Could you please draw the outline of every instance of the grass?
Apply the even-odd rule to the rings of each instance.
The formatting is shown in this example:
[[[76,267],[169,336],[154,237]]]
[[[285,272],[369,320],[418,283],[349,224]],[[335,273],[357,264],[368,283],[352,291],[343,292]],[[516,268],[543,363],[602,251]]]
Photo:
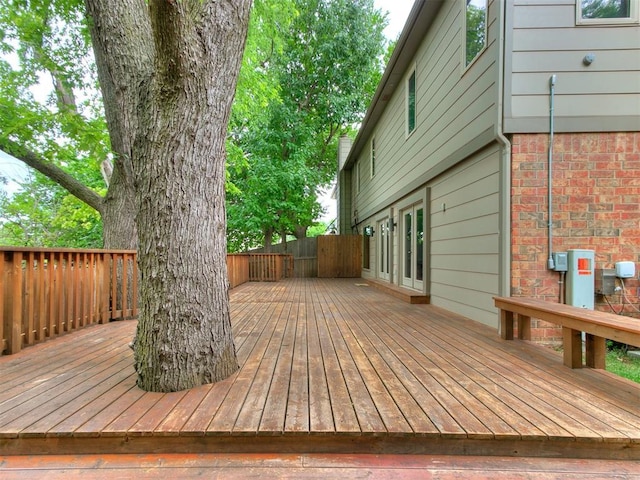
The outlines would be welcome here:
[[[607,352],[606,361],[606,370],[619,376],[626,378],[635,382],[640,383],[640,358],[627,355],[626,351],[619,349],[612,349]]]

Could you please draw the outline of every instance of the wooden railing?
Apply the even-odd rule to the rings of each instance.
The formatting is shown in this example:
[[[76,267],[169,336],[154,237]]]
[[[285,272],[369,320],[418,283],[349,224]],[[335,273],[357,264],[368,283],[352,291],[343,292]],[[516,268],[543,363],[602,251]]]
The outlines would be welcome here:
[[[294,262],[293,255],[289,254],[244,253],[240,254],[229,254],[227,257],[227,265],[230,288],[233,288],[244,283],[251,281],[261,282],[270,281],[277,281],[283,278],[289,278],[293,277]]]
[[[36,344],[53,337],[92,324],[138,317],[138,276],[136,251],[122,251],[0,247],[0,355],[17,353],[24,347]],[[227,264],[230,288],[252,281],[274,281],[293,276],[293,256],[286,254],[235,254],[227,256]]]
[[[17,353],[24,346],[32,345],[87,325],[137,316],[137,264],[135,251],[119,251],[0,247],[0,354]]]

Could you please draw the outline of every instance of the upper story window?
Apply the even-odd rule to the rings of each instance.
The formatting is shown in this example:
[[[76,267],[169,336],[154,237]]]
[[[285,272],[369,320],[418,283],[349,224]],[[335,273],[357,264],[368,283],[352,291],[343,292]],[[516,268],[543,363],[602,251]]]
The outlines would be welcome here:
[[[487,0],[464,0],[466,5],[465,26],[465,67],[469,66],[480,54],[486,48],[487,42],[487,15],[488,9],[487,4]]]
[[[576,23],[584,25],[595,24],[614,24],[637,23],[639,19],[638,15],[640,0],[578,0],[576,8]]]
[[[407,80],[407,97],[406,101],[407,109],[407,135],[409,135],[415,130],[416,126],[416,74],[415,67]]]
[[[361,176],[360,161],[356,161],[356,193],[359,193],[361,188]]]
[[[370,172],[372,179],[375,175],[376,159],[376,147],[375,138],[374,136],[371,140],[370,153]]]

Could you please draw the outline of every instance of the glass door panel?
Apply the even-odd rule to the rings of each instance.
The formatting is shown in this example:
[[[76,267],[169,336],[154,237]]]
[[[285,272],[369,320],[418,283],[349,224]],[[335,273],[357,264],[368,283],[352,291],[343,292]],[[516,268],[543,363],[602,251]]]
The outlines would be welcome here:
[[[378,247],[377,256],[378,270],[377,268],[378,277],[389,281],[389,274],[390,260],[389,256],[390,242],[389,222],[387,217],[383,220],[378,222],[377,226],[378,236]]]
[[[410,207],[402,211],[402,232],[403,236],[402,247],[402,284],[407,287],[419,290],[423,289],[424,263],[424,210],[421,203]]]

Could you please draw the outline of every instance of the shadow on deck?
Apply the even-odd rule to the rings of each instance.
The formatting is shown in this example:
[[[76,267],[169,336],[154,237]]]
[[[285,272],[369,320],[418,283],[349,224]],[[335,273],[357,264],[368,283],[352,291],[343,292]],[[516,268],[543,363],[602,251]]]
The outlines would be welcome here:
[[[92,326],[0,359],[0,451],[3,455],[137,453],[381,453],[561,457],[640,460],[640,386],[602,371],[565,369],[558,353],[529,343],[502,341],[495,330],[429,305],[412,305],[363,285],[365,280],[292,279],[276,283],[249,283],[231,291],[232,318],[241,370],[225,381],[181,392],[165,394],[143,392],[135,386],[132,353],[127,345],[133,334],[136,322],[128,321]]]

